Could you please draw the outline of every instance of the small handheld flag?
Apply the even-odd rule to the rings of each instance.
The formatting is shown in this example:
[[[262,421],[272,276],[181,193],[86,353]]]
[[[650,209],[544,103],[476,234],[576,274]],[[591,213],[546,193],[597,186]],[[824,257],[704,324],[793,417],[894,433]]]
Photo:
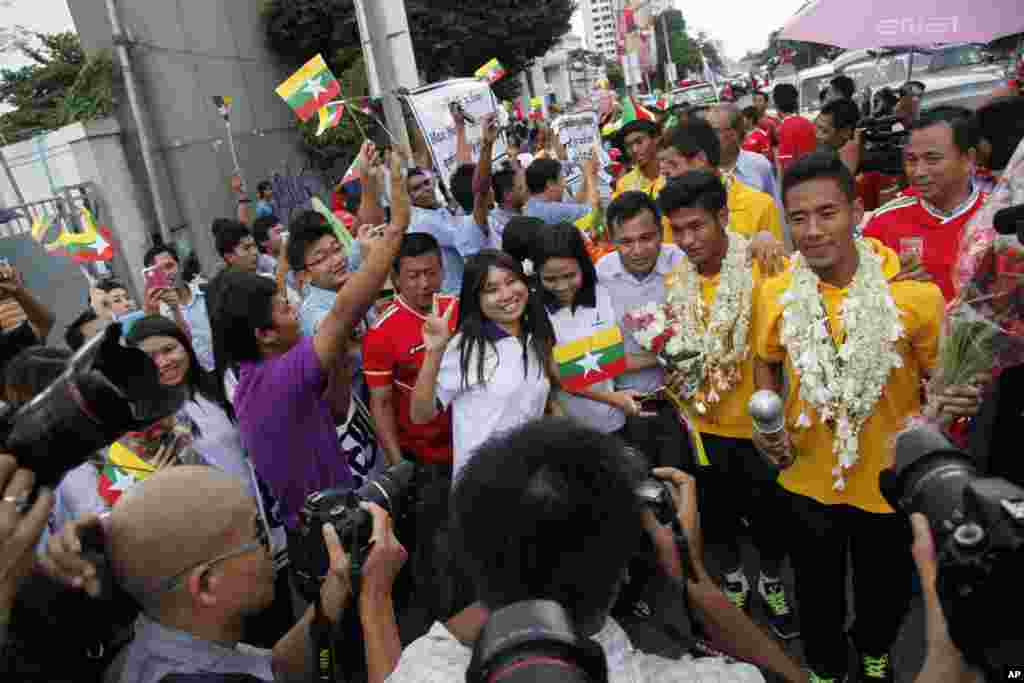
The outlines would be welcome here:
[[[31,235],[36,242],[41,244],[47,232],[52,224],[52,219],[46,215],[41,213],[34,218],[31,228]]]
[[[341,90],[340,84],[327,66],[322,56],[318,54],[276,88],[277,93],[294,111],[303,122],[307,121],[323,107],[339,97]]]
[[[475,72],[475,78],[486,81],[492,84],[502,79],[507,74],[502,64],[496,58],[490,60]]]
[[[588,337],[557,346],[553,350],[554,356],[559,368],[559,374],[563,387],[570,391],[577,391],[623,374],[626,370],[626,359],[621,329],[616,326],[596,333]]]
[[[113,256],[112,234],[107,227],[97,227],[90,211],[82,207],[81,212],[82,220],[85,230],[80,233],[72,233],[63,228],[55,241],[43,246],[48,253],[64,255],[77,263],[108,261],[112,260]]]
[[[213,96],[212,99],[214,104],[217,108],[220,115],[227,121],[229,120],[230,112],[233,101],[233,96]]]
[[[319,124],[316,134],[317,138],[329,129],[336,127],[340,124],[345,110],[345,102],[330,102],[318,111],[319,119]]]

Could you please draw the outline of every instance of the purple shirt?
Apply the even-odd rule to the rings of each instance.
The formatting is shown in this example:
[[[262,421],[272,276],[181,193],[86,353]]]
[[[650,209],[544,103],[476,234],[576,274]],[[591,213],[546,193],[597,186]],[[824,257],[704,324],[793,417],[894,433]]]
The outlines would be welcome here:
[[[257,472],[267,484],[280,503],[285,525],[294,529],[298,522],[298,513],[309,493],[331,488],[352,488],[353,482],[348,461],[340,446],[330,406],[323,398],[327,377],[314,350],[312,337],[306,337],[285,354],[260,362],[244,362],[240,364],[240,376],[234,400],[242,441]]]

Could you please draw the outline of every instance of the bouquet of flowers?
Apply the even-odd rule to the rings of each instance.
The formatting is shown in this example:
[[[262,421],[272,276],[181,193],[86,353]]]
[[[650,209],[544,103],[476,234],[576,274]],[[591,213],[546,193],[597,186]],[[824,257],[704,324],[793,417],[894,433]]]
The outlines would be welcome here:
[[[675,374],[674,388],[679,392],[679,398],[688,402],[695,401],[695,409],[702,414],[706,411],[700,392],[705,372],[704,366],[705,358],[701,351],[686,347],[680,323],[672,307],[663,304],[649,303],[625,315],[625,324],[631,329],[638,344],[643,348],[657,355],[661,365]]]

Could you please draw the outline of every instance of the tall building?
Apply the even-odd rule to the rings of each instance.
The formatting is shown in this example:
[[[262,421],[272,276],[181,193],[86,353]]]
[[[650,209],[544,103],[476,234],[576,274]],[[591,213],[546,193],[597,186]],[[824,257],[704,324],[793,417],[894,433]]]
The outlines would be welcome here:
[[[587,46],[591,51],[600,53],[610,60],[617,61],[617,46],[616,42],[617,24],[617,11],[622,0],[583,0],[580,5],[583,15],[585,38]]]

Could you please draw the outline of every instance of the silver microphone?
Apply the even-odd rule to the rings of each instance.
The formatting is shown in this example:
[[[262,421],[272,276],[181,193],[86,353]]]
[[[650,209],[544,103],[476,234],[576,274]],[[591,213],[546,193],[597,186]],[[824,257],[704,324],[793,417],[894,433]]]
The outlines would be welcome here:
[[[754,428],[760,433],[765,435],[778,434],[784,427],[784,403],[777,393],[769,390],[761,390],[754,393],[748,404],[748,410],[751,416]]]

